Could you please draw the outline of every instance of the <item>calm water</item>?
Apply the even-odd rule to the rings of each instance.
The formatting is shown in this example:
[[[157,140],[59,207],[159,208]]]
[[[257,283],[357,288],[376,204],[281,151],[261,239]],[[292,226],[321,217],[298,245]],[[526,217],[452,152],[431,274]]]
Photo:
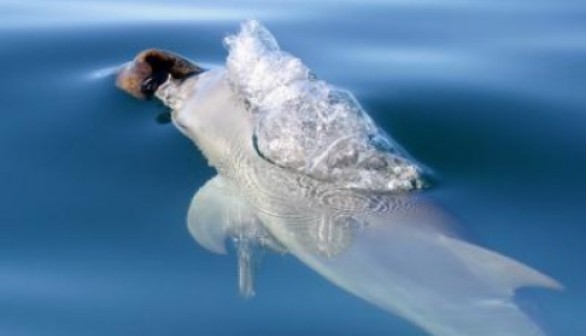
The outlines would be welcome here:
[[[191,196],[213,173],[197,150],[171,126],[155,122],[162,106],[135,101],[115,88],[111,69],[146,47],[171,49],[207,65],[222,64],[226,54],[220,42],[225,34],[237,31],[240,20],[257,17],[277,36],[283,48],[299,56],[322,78],[353,91],[375,119],[414,155],[437,173],[438,183],[430,194],[460,219],[474,241],[524,262],[556,278],[567,287],[563,293],[523,289],[519,300],[554,335],[586,335],[586,176],[586,2],[539,0],[446,0],[296,1],[173,2],[135,1],[116,2],[4,0],[0,2],[0,62],[2,69],[0,128],[0,335],[425,335],[416,328],[336,288],[291,257],[266,255],[258,279],[257,298],[243,301],[237,294],[235,258],[212,255],[196,245],[186,231],[185,216]]]

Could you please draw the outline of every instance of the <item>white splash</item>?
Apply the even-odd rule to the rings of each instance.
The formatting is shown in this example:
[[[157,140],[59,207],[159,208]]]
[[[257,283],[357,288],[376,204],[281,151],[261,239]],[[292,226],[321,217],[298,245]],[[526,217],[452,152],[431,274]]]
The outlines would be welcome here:
[[[257,117],[256,137],[258,149],[263,156],[280,166],[290,168],[318,179],[338,184],[342,187],[375,190],[409,190],[423,187],[422,170],[395,142],[376,126],[350,92],[336,88],[317,78],[299,59],[281,50],[272,34],[256,21],[248,21],[243,24],[239,34],[227,37],[225,42],[229,51],[227,62],[228,76],[233,88],[243,100],[247,102]]]

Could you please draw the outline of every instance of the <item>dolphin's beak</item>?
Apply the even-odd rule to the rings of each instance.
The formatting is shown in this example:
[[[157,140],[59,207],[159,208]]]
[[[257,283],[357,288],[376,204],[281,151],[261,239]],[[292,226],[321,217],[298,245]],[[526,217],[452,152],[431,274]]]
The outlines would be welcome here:
[[[196,75],[204,71],[203,69],[184,58],[173,53],[157,49],[148,49],[141,52],[119,72],[116,81],[116,85],[122,90],[139,99],[147,99],[152,97],[159,86],[171,78],[177,80],[182,81],[191,76]]]

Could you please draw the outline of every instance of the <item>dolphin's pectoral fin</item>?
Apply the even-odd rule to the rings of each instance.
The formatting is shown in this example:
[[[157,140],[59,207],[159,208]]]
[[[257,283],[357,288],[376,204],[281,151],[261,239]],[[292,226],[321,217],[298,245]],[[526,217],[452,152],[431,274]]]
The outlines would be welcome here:
[[[188,213],[188,230],[195,240],[203,247],[213,252],[223,254],[227,253],[225,244],[226,238],[231,238],[237,251],[239,276],[239,288],[242,295],[248,297],[254,295],[254,269],[260,248],[266,248],[280,252],[285,252],[284,248],[269,234],[248,204],[240,198],[236,190],[220,177],[216,176],[208,181],[194,196],[190,205]]]

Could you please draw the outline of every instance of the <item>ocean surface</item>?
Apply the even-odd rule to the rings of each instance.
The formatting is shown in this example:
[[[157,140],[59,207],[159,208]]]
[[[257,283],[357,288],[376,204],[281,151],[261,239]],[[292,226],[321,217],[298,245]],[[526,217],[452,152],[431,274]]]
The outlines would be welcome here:
[[[0,129],[0,336],[182,335],[304,335],[382,335],[425,336],[418,328],[337,288],[292,257],[266,254],[259,269],[256,297],[247,301],[238,295],[235,256],[214,255],[200,248],[186,231],[186,213],[192,195],[214,172],[191,142],[159,117],[166,110],[160,104],[135,100],[114,87],[115,69],[141,50],[152,47],[176,51],[210,68],[225,63],[224,35],[237,32],[241,21],[256,17],[274,33],[282,48],[301,58],[321,78],[353,92],[372,118],[416,158],[434,171],[437,179],[429,195],[457,218],[472,241],[524,262],[560,281],[566,288],[561,292],[525,288],[519,294],[519,303],[554,336],[586,336],[586,2],[567,0],[355,0],[340,2],[331,0],[159,1],[104,1],[0,0],[0,63],[2,67]]]

